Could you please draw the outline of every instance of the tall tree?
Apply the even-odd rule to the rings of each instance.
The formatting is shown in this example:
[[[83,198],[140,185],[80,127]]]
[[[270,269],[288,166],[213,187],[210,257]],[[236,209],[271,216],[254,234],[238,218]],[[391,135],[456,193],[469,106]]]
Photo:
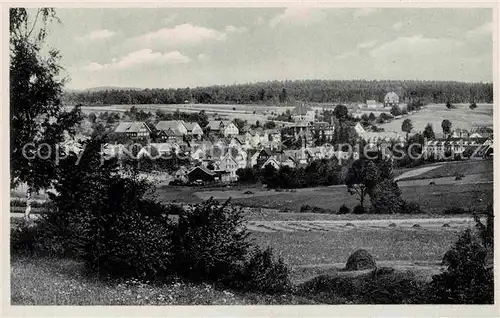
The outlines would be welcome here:
[[[435,133],[434,133],[432,125],[429,123],[428,123],[425,128],[423,134],[424,138],[425,138],[429,140],[435,139]]]
[[[16,187],[23,182],[27,185],[26,197],[27,201],[25,213],[25,217],[29,218],[31,207],[32,195],[50,186],[56,174],[57,166],[57,159],[64,156],[64,149],[58,145],[65,140],[65,133],[74,134],[74,126],[82,118],[78,107],[67,113],[61,103],[61,97],[64,80],[60,78],[59,52],[50,48],[47,55],[42,52],[48,24],[57,19],[55,11],[49,8],[37,9],[34,17],[30,17],[26,9],[22,8],[10,8],[10,125],[11,187]]]
[[[361,206],[364,206],[364,200],[366,195],[371,193],[372,189],[376,186],[378,179],[378,174],[377,167],[374,162],[367,160],[363,159],[359,159],[354,162],[348,170],[344,181],[347,187],[348,193],[352,195],[356,194]]]
[[[443,120],[441,125],[443,132],[443,133],[447,135],[451,133],[452,123],[448,119],[444,119],[446,120]]]
[[[348,118],[348,108],[344,105],[337,105],[334,110],[334,116],[341,122]]]
[[[402,124],[402,126],[401,130],[404,132],[406,132],[406,138],[408,141],[408,136],[412,129],[413,129],[413,125],[411,120],[409,119],[405,119]]]

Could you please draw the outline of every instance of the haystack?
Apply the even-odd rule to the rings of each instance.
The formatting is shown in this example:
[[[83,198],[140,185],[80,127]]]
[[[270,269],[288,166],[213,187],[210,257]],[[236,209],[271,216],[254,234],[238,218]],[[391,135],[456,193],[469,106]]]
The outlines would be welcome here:
[[[369,254],[366,250],[362,249],[359,249],[350,255],[347,261],[346,265],[346,269],[349,270],[360,270],[371,269],[376,268],[376,263],[372,255]]]

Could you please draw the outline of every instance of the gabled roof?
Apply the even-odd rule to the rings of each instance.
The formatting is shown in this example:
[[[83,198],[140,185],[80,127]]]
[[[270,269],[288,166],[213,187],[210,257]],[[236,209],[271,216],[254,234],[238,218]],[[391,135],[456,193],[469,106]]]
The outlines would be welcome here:
[[[266,155],[271,156],[272,154],[272,152],[270,148],[263,148],[262,150],[258,152],[259,154],[260,155],[263,151]]]
[[[137,122],[122,122],[116,127],[115,132],[118,133],[135,133],[139,132],[140,128],[145,127],[149,130],[147,131],[151,131],[148,126],[144,122],[140,122],[136,121]]]
[[[233,139],[237,142],[242,145],[245,144],[245,139],[246,141],[245,135],[235,135],[237,136],[233,136]]]
[[[209,121],[207,127],[209,127],[211,131],[216,131],[220,130],[221,122],[224,125],[223,121],[219,120],[217,121]]]
[[[220,161],[222,161],[228,159],[232,160],[235,164],[238,164],[236,160],[234,158],[230,153],[229,151]]]
[[[215,172],[210,170],[204,166],[200,165],[200,166],[193,167],[187,174],[191,174],[193,172],[198,169],[209,175],[213,176],[217,174]]]
[[[197,124],[199,123],[193,122],[184,122],[184,125],[188,131],[188,132],[192,132],[195,127],[200,125]]]
[[[167,129],[177,130],[179,126],[179,125],[183,125],[185,128],[186,126],[184,122],[185,121],[177,120],[171,120],[167,121],[159,121],[156,126],[156,129],[159,130],[169,130]]]
[[[384,98],[384,101],[398,101],[399,99],[398,95],[394,92],[390,92],[386,94]]]

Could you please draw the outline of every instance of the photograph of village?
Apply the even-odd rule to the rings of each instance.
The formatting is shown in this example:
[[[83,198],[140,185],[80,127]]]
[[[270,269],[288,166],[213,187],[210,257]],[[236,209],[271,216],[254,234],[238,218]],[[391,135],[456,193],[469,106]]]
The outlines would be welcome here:
[[[12,306],[185,305],[494,304],[493,235],[493,89],[493,8],[332,8],[293,6],[286,8],[10,8],[9,50],[10,178],[10,302]]]

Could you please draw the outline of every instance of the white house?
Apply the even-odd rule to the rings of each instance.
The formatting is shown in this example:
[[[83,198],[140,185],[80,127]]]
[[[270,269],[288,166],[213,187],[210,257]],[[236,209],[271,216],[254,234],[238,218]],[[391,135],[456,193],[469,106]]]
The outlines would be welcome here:
[[[240,166],[236,160],[232,157],[230,153],[227,153],[217,164],[218,170],[220,170],[228,172],[230,181],[235,181],[238,179],[238,175],[237,177],[236,172],[240,167]]]
[[[377,103],[376,100],[367,100],[366,103],[367,108],[375,108],[377,107]]]
[[[230,122],[226,122],[224,125],[223,130],[223,135],[226,137],[235,136],[239,134],[239,131],[237,127],[234,123]]]

